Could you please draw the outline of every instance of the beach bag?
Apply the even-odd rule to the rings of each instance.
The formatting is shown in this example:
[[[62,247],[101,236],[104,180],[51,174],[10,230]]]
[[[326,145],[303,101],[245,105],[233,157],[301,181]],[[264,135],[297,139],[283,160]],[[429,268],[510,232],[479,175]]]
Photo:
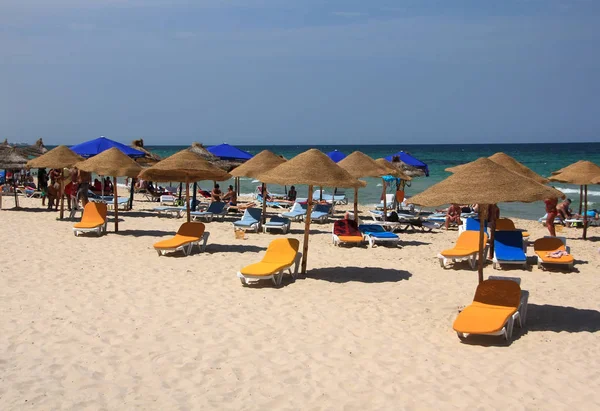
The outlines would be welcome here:
[[[392,211],[388,217],[387,220],[391,222],[399,222],[399,218],[397,213],[394,211]]]
[[[361,234],[355,221],[348,219],[343,219],[335,222],[333,229],[335,235],[340,236],[352,236],[361,235]]]
[[[246,231],[243,229],[239,228],[235,227],[237,228],[234,228],[234,233],[235,239],[242,239],[240,240],[246,239]]]

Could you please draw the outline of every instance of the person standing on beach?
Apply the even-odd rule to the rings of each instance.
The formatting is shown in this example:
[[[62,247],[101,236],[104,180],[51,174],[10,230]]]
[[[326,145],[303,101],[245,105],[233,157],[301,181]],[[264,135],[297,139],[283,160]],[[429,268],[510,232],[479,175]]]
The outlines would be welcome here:
[[[88,202],[88,193],[89,187],[91,180],[91,174],[82,170],[78,170],[77,177],[78,186],[77,195],[77,201],[81,200],[83,208]]]
[[[557,210],[558,198],[549,198],[544,200],[547,215],[546,226],[551,236],[555,237],[556,235],[554,224],[554,221],[557,216],[558,212]]]

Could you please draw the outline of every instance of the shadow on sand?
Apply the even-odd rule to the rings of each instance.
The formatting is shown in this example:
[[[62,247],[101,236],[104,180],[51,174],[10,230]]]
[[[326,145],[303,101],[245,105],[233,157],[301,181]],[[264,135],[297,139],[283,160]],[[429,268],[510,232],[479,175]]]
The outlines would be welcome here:
[[[112,233],[110,230],[110,224],[108,234],[125,236],[142,237],[159,237],[167,235],[174,235],[175,233],[174,231],[154,230],[120,230],[116,233],[114,233],[114,226]]]
[[[372,283],[395,282],[403,280],[408,280],[412,275],[409,271],[369,267],[327,267],[308,270],[306,274],[306,278],[327,281],[337,283],[355,282]]]
[[[266,250],[266,248],[253,245],[233,244],[230,245],[226,244],[211,244],[209,239],[205,252],[210,253],[240,253],[251,252],[255,253],[260,252]]]

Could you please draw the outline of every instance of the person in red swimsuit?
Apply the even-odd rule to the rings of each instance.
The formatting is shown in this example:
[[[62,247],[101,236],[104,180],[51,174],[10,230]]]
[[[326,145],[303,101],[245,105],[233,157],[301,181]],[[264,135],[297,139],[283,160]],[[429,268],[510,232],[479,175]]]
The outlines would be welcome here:
[[[548,229],[551,236],[556,236],[555,228],[554,225],[554,221],[558,213],[557,208],[558,198],[550,198],[544,200],[547,216],[546,225]]]

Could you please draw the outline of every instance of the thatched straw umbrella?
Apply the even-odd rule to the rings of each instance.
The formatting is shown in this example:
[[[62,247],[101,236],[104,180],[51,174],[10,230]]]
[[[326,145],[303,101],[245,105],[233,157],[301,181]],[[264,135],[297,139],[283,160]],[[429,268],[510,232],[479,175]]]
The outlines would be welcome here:
[[[512,157],[502,152],[498,152],[487,158],[502,166],[509,170],[521,175],[529,178],[541,184],[545,184],[548,183],[548,179],[545,178],[536,173],[532,170],[516,160]],[[453,167],[448,168],[444,171],[455,173],[466,165],[464,164]]]
[[[185,182],[186,186],[186,201],[187,221],[190,222],[189,182],[193,181],[206,180],[223,181],[229,179],[231,176],[220,168],[216,167],[190,150],[183,150],[163,160],[151,167],[144,170],[139,174],[139,178],[155,181],[174,181]]]
[[[26,168],[27,158],[22,155],[17,149],[9,146],[5,147],[3,146],[0,150],[0,169],[11,170],[21,169]],[[13,184],[15,200],[15,205],[18,209],[19,205],[18,202],[18,198],[16,190],[16,181],[13,175]]]
[[[594,163],[587,161],[579,161],[562,169],[560,173],[554,174],[550,177],[550,181],[554,181],[563,183],[576,184],[584,187],[584,196],[583,201],[584,205],[583,220],[583,239],[587,239],[587,186],[590,184],[600,184],[600,167]]]
[[[336,164],[346,170],[353,178],[372,177],[381,177],[388,174],[389,170],[375,161],[370,157],[359,151],[355,151],[338,162]],[[358,221],[358,187],[354,187],[354,216],[356,221]],[[384,208],[384,217],[385,215],[385,206]]]
[[[308,185],[308,203],[305,221],[305,228],[303,248],[302,267],[302,273],[306,272],[309,233],[311,218],[313,190],[313,186],[323,186],[347,188],[364,187],[366,183],[358,180],[351,176],[347,171],[340,167],[324,154],[320,151],[316,149],[312,149],[300,154],[265,173],[259,174],[258,179],[263,182],[283,185],[290,184],[304,184]]]
[[[268,171],[287,161],[285,159],[275,154],[268,150],[264,150],[256,155],[251,159],[233,169],[230,174],[236,178],[243,177],[258,178],[260,174]],[[266,212],[266,207],[267,203],[266,198],[266,184],[262,181],[262,218],[262,224],[265,224]]]
[[[142,168],[132,159],[115,147],[107,150],[84,161],[75,164],[75,167],[86,172],[93,172],[100,175],[113,177],[113,191],[115,226],[115,232],[118,232],[118,205],[117,178],[122,176],[135,177],[139,174]]]
[[[64,170],[65,167],[70,167],[78,162],[83,161],[83,158],[64,145],[61,145],[49,151],[37,158],[27,161],[27,168],[51,168]],[[62,171],[63,175],[63,178],[60,183],[60,196],[61,202],[60,219],[64,219],[64,171]]]
[[[144,157],[136,158],[135,161],[139,164],[143,165],[143,166],[155,164],[161,160],[161,157],[154,153],[153,153],[145,148],[143,139],[136,139],[138,140],[133,140],[130,146],[135,149],[144,153]]]
[[[582,214],[583,201],[583,196],[584,186],[580,184],[579,201],[579,209],[577,213]],[[552,171],[551,174],[554,175],[559,174],[568,167],[571,167],[578,163],[585,162],[585,160],[581,160],[568,166],[555,171]]]
[[[483,257],[484,246],[483,241],[484,223],[489,205],[501,202],[532,202],[552,198],[564,198],[564,194],[556,189],[540,184],[528,178],[513,172],[486,158],[481,158],[467,164],[458,171],[442,181],[430,187],[421,193],[410,198],[409,202],[424,206],[437,206],[450,203],[467,204],[476,203],[480,204],[480,232],[479,271],[479,282],[483,281]]]

